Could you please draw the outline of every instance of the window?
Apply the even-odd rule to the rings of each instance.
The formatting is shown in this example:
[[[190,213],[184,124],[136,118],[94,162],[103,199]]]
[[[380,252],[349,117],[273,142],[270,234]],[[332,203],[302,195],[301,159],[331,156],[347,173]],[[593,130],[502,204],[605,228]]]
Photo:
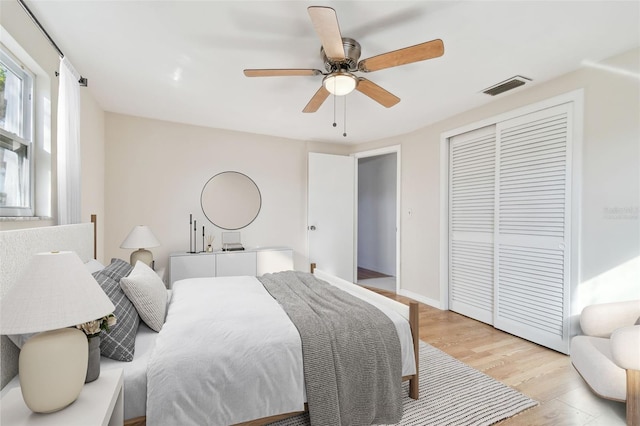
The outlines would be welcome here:
[[[33,216],[33,162],[32,121],[33,74],[25,69],[4,50],[0,48],[0,216]]]

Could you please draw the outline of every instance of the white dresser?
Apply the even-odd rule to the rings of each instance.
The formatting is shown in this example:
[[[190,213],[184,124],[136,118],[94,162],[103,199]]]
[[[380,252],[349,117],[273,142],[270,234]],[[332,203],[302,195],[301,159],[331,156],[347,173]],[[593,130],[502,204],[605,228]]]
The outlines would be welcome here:
[[[263,248],[247,249],[243,251],[218,251],[210,253],[191,253],[181,252],[171,253],[169,260],[169,289],[178,280],[187,278],[208,277],[237,276],[241,275],[250,276],[259,276],[266,273],[270,273],[293,269],[293,249],[285,247],[267,247]]]

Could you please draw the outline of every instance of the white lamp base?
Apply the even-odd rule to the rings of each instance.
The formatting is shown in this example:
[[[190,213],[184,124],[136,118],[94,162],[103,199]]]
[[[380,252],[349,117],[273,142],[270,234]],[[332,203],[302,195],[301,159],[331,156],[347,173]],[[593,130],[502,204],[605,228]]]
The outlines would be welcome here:
[[[34,413],[50,413],[60,410],[75,401],[82,390],[87,370],[88,358],[88,345],[87,338],[83,332],[74,328],[65,328],[41,333],[31,338],[23,345],[19,358],[19,378],[23,397],[26,404]]]
[[[130,258],[130,264],[135,267],[136,261],[140,261],[146,264],[147,266],[152,267],[153,257],[152,253],[148,250],[141,248],[131,253]]]

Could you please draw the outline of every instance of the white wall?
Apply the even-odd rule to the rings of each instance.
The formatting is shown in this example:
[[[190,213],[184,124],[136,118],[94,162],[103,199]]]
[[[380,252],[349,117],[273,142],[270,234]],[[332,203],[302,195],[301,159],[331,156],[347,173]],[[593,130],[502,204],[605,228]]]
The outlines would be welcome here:
[[[402,144],[402,181],[401,250],[402,254],[401,285],[405,293],[418,296],[424,302],[439,305],[443,296],[440,291],[440,257],[448,255],[440,251],[440,197],[442,189],[440,182],[440,135],[444,132],[476,122],[583,87],[585,95],[582,181],[579,186],[582,200],[581,223],[580,266],[580,275],[574,294],[574,316],[586,304],[598,301],[620,300],[640,296],[640,230],[638,211],[640,200],[640,61],[640,49],[635,49],[603,62],[608,69],[586,67],[547,82],[540,83],[527,89],[523,88],[497,98],[493,102],[416,131],[410,134],[358,146],[353,151],[358,152],[385,146]]]
[[[378,156],[361,158],[358,161],[358,234],[357,265],[360,267],[394,276],[396,275],[396,199],[397,187],[396,183],[397,169],[397,154],[393,153]]]
[[[120,245],[133,226],[142,224],[150,226],[162,245],[152,249],[157,269],[166,266],[170,252],[189,251],[189,214],[198,222],[198,236],[202,235],[201,226],[206,225],[205,233],[215,235],[214,249],[220,248],[221,230],[206,220],[200,206],[200,194],[205,183],[214,175],[223,171],[237,171],[245,174],[255,181],[262,195],[262,208],[254,222],[240,231],[243,244],[247,247],[266,246],[288,246],[294,248],[294,267],[300,270],[308,270],[306,228],[306,208],[307,154],[308,150],[341,152],[347,150],[338,146],[328,146],[260,135],[180,124],[110,113],[106,113],[106,172],[105,261],[114,256],[128,260],[131,250],[119,249]],[[203,243],[198,239],[198,248]]]

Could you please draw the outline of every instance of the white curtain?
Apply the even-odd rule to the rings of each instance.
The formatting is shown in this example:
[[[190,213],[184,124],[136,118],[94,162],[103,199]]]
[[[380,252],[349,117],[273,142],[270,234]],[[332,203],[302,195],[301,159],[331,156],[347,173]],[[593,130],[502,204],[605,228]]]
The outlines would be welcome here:
[[[80,146],[80,88],[78,82],[80,76],[66,58],[62,58],[60,63],[58,105],[57,132],[57,177],[58,199],[58,225],[80,223],[81,219],[81,169]]]

